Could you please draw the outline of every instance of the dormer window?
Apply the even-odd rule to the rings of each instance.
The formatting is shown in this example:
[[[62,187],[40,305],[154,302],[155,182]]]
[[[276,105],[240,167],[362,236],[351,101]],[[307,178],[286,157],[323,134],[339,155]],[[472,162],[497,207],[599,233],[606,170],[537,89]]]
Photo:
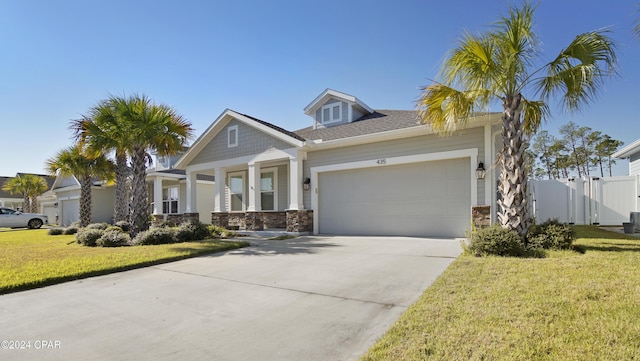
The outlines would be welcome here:
[[[228,127],[228,146],[229,148],[238,146],[238,127],[239,126],[236,125]]]
[[[336,123],[342,121],[342,102],[336,102],[325,105],[321,108],[321,119],[319,119],[320,123],[325,124]]]

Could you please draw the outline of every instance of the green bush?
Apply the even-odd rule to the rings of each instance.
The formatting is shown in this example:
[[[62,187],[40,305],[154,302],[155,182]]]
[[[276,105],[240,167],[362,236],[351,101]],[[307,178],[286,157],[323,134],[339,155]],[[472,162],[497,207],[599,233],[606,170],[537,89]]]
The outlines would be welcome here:
[[[107,223],[93,223],[91,224],[90,224],[83,228],[89,229],[93,229],[104,230],[109,226]]]
[[[208,226],[198,221],[186,221],[181,224],[176,231],[176,237],[178,242],[184,242],[202,240],[210,236]]]
[[[154,227],[163,228],[173,228],[178,227],[178,223],[175,222],[177,221],[169,220],[162,220],[164,221],[157,222],[154,226]]]
[[[94,247],[97,245],[96,243],[105,232],[104,230],[100,229],[83,228],[78,231],[76,235],[76,242],[85,246]]]
[[[136,245],[154,245],[163,244],[176,243],[175,229],[169,228],[161,228],[155,227],[140,233],[131,241],[131,244]]]
[[[50,228],[48,232],[49,235],[62,235],[64,233],[64,229],[60,228]]]
[[[79,228],[75,226],[71,225],[73,226],[70,226],[65,229],[64,230],[64,234],[67,235],[72,235],[78,233]]]
[[[111,229],[105,230],[101,237],[96,241],[96,245],[102,247],[115,247],[128,246],[130,241],[130,237],[128,233],[123,232],[119,227],[111,227]]]
[[[224,239],[237,236],[237,233],[220,226],[213,225],[209,225],[208,228],[210,235],[210,237]]]
[[[129,232],[131,229],[131,225],[129,222],[125,221],[119,221],[114,224],[115,226],[120,228],[121,230],[125,232]]]
[[[527,237],[528,248],[533,249],[570,249],[575,239],[575,233],[573,229],[569,224],[561,223],[556,219],[549,220],[539,225],[535,225],[530,228]]]
[[[482,229],[476,230],[472,235],[466,248],[467,251],[476,256],[484,256],[488,255],[507,256],[519,257],[525,255],[526,251],[524,245],[517,232],[503,228],[499,225],[495,225]]]

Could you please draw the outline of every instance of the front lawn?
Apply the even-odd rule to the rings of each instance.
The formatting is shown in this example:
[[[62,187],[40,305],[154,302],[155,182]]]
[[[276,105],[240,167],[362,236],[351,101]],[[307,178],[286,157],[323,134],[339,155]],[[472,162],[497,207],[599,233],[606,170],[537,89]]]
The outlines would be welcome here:
[[[362,360],[623,360],[640,359],[640,239],[610,232],[587,226],[577,226],[577,246],[583,253],[570,251],[550,252],[545,259],[532,259],[460,256],[446,271],[369,351]]]
[[[138,246],[111,248],[88,247],[77,244],[73,235],[63,235],[49,236],[46,230],[4,230],[0,232],[0,294],[8,293],[66,281],[172,261],[185,258],[247,246],[247,242],[234,242],[210,240],[151,246]]]

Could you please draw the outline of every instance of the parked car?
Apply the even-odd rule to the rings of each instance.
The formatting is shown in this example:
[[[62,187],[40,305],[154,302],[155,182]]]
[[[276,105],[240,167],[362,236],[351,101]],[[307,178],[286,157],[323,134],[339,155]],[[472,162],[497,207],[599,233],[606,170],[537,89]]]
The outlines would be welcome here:
[[[26,213],[9,208],[5,207],[0,207],[0,227],[10,227],[8,228],[27,227],[33,229],[39,228],[43,225],[48,224],[48,218],[45,214]]]

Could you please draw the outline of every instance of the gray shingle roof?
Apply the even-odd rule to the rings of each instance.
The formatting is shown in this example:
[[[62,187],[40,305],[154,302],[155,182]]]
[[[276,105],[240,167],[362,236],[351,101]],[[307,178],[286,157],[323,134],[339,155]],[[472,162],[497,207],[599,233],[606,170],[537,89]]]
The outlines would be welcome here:
[[[270,123],[254,117],[238,112],[237,113],[242,115],[255,121],[275,130],[291,137],[298,140],[302,141],[306,140],[297,134],[294,132],[289,131],[277,126]]]
[[[2,187],[6,182],[15,177],[0,177],[0,198],[22,198],[22,195],[17,194],[11,194],[8,192],[2,190]],[[29,174],[35,175],[44,178],[47,183],[47,190],[51,189],[52,186],[56,178],[46,175],[30,173],[16,173],[18,177]]]
[[[321,139],[325,141],[352,137],[419,126],[421,125],[418,119],[418,113],[414,110],[375,110],[375,112],[364,116],[351,123],[325,128],[313,129],[313,127],[307,127],[294,132],[301,137],[312,140],[316,140]]]

